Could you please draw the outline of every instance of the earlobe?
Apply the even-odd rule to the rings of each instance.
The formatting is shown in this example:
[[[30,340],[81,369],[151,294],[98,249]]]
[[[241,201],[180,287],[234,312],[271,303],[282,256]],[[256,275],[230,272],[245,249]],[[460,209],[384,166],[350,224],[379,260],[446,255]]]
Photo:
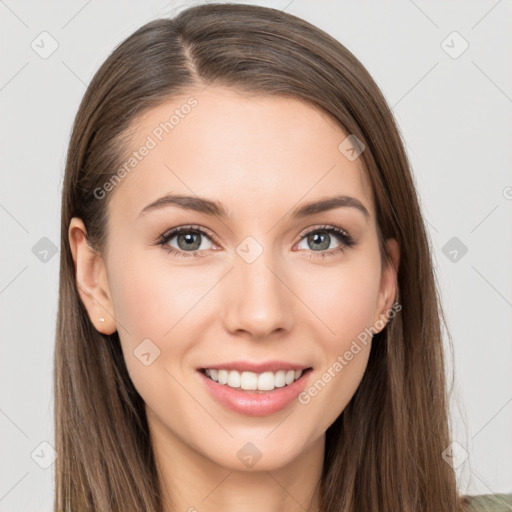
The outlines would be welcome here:
[[[93,324],[98,331],[104,334],[111,334],[117,330],[108,282],[105,264],[100,254],[89,245],[85,225],[81,219],[75,217],[71,219],[68,234],[69,242],[75,269],[75,280],[78,292]]]

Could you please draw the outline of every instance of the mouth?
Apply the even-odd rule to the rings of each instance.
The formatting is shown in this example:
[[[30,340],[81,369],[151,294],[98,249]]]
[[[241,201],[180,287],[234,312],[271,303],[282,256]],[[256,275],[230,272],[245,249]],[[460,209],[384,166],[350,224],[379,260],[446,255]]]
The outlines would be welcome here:
[[[198,370],[208,379],[220,385],[235,389],[238,391],[256,392],[266,393],[281,388],[286,388],[301,379],[308,373],[312,371],[312,367],[298,369],[279,369],[276,371],[266,371],[258,373],[250,371],[240,371],[232,369],[222,368],[202,368]]]
[[[259,365],[259,373],[247,370],[248,364],[236,364],[238,370],[233,369],[234,364],[230,364],[231,368],[220,367],[214,368],[198,368],[197,373],[206,390],[215,401],[225,408],[238,414],[256,417],[268,416],[281,411],[297,403],[297,398],[307,385],[313,368],[287,364],[281,365],[279,370],[275,365],[266,364],[262,372],[262,365]],[[268,369],[274,366],[274,372]]]

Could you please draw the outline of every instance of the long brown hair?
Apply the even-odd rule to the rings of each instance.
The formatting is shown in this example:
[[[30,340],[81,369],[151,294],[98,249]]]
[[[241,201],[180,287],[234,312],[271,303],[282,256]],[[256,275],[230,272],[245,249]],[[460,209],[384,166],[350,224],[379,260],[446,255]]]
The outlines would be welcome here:
[[[292,96],[324,110],[346,132],[354,135],[366,145],[361,157],[372,186],[382,257],[388,258],[384,243],[387,238],[397,239],[401,252],[397,279],[401,311],[374,339],[366,372],[352,400],[327,431],[323,472],[320,484],[321,512],[399,511],[452,512],[462,509],[454,471],[441,455],[451,442],[441,323],[445,322],[437,291],[429,243],[406,153],[392,114],[380,90],[362,64],[337,40],[305,21],[276,9],[243,4],[206,4],[186,9],[172,19],[159,19],[144,25],[117,47],[95,74],[78,109],[69,146],[62,195],[60,287],[54,367],[56,459],[55,511],[162,511],[162,496],[150,442],[143,401],[131,382],[121,350],[118,333],[106,336],[96,331],[78,294],[68,236],[69,221],[75,216],[82,219],[87,229],[89,244],[101,253],[106,243],[107,209],[110,195],[98,202],[94,192],[112,177],[123,161],[130,126],[142,113],[193,87],[216,84],[255,94]]]

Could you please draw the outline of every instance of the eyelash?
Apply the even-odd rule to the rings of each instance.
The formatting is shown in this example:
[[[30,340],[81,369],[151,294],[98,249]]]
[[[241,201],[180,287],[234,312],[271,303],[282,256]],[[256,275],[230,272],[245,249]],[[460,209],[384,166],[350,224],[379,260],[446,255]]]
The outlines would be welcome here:
[[[214,236],[199,226],[183,226],[171,229],[165,233],[157,240],[157,244],[163,247],[168,253],[178,257],[201,257],[199,249],[191,252],[178,250],[167,244],[172,238],[182,233],[198,233],[208,238],[217,243]],[[311,257],[319,257],[323,258],[344,252],[348,248],[353,247],[356,243],[353,237],[346,231],[334,226],[324,225],[312,229],[303,233],[300,237],[299,243],[310,234],[318,232],[324,233],[333,234],[340,239],[341,243],[338,247],[325,251],[320,252],[310,251],[316,255]]]

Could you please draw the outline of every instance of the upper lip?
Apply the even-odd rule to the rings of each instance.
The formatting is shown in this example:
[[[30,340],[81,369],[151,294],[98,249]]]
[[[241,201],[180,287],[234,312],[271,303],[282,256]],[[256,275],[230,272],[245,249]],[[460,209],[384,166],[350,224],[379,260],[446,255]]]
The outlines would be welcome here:
[[[229,370],[235,370],[239,372],[248,371],[256,373],[262,373],[270,371],[275,372],[281,370],[305,370],[311,367],[310,366],[283,361],[252,362],[250,361],[233,361],[224,363],[209,365],[199,368],[200,370],[211,369],[222,370],[220,369]]]

